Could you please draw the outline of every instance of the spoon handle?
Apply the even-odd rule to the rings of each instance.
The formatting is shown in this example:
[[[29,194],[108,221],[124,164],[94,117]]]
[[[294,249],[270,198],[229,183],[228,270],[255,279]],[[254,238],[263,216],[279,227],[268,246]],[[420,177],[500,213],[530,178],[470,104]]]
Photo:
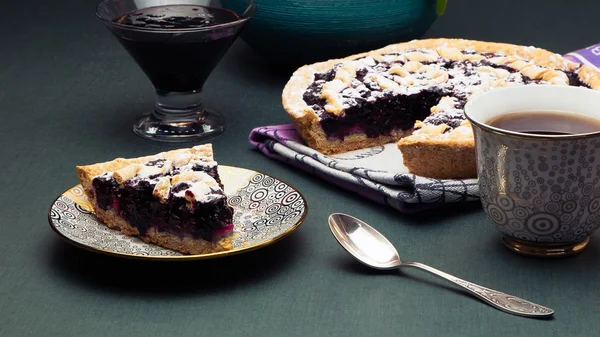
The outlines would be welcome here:
[[[475,284],[456,277],[436,269],[427,265],[416,262],[402,262],[400,266],[409,266],[424,270],[449,281],[467,290],[490,305],[511,314],[528,317],[537,317],[539,318],[552,316],[554,312],[552,309],[539,305],[523,299]]]

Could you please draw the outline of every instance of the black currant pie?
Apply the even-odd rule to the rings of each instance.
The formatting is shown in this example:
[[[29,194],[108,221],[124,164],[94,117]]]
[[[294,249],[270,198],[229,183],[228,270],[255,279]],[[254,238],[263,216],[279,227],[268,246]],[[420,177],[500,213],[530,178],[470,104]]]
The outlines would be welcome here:
[[[537,84],[583,86],[600,91],[600,73],[586,66],[566,60],[561,56],[539,48],[497,43],[452,39],[429,39],[391,45],[374,51],[305,66],[295,72],[284,89],[282,97],[283,105],[303,139],[309,146],[325,154],[331,154],[396,142],[402,153],[404,163],[411,173],[432,178],[468,178],[476,176],[474,141],[471,127],[463,113],[463,106],[471,95],[497,87]]]
[[[233,210],[228,204],[217,169],[219,165],[213,159],[212,145],[208,144],[186,149],[175,150],[161,153],[151,156],[129,159],[120,158],[107,162],[84,166],[77,166],[78,177],[88,198],[92,203],[96,216],[110,228],[117,229],[126,235],[137,236],[145,241],[187,254],[202,254],[223,251],[232,249],[233,226],[232,222]]]

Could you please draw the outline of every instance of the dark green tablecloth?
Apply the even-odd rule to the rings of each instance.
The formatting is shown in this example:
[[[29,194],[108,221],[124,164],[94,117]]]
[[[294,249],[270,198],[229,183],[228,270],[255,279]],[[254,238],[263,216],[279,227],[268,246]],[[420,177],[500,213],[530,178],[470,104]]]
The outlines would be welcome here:
[[[307,220],[292,236],[259,251],[223,259],[185,263],[153,263],[106,257],[74,248],[60,240],[47,225],[47,208],[60,193],[77,182],[73,166],[115,158],[144,155],[180,146],[143,140],[130,132],[133,117],[152,106],[153,88],[135,64],[93,15],[96,1],[87,0],[51,1],[4,1],[0,32],[0,108],[3,114],[0,129],[2,167],[0,201],[0,336],[432,336],[436,335],[465,336],[501,335],[512,336],[598,336],[600,332],[600,302],[598,294],[600,243],[597,234],[584,254],[569,259],[543,260],[520,257],[503,248],[496,231],[477,204],[455,205],[417,215],[404,215],[331,186],[318,179],[268,159],[250,147],[246,137],[254,126],[288,122],[280,103],[280,92],[289,74],[274,72],[240,40],[236,43],[206,85],[206,104],[225,114],[230,127],[224,135],[212,140],[220,163],[261,170],[292,183],[306,195],[310,208]],[[460,37],[540,46],[563,54],[599,41],[599,1],[450,1],[446,14],[429,30],[428,37]],[[376,226],[398,246],[404,259],[424,262],[466,279],[555,308],[555,319],[548,321],[525,319],[502,313],[428,275],[412,270],[404,274],[372,272],[357,263],[333,240],[325,221],[331,212],[349,212]]]

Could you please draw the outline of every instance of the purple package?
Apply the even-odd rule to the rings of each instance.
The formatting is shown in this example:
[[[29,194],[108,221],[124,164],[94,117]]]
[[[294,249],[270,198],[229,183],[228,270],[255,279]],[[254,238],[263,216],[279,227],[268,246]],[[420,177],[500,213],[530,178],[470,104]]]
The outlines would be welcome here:
[[[600,43],[569,53],[563,56],[572,61],[582,63],[595,69],[596,70],[600,71]]]

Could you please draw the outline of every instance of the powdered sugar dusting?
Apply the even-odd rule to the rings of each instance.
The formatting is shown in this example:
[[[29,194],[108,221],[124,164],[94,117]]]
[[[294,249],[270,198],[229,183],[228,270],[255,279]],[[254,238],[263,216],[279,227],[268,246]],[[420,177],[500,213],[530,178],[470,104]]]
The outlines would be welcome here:
[[[560,70],[543,68],[528,60],[514,55],[510,56],[499,53],[479,53],[474,50],[461,50],[445,45],[434,49],[413,49],[357,58],[335,66],[327,72],[315,74],[315,80],[306,90],[303,96],[305,101],[322,120],[332,114],[344,119],[346,110],[367,103],[376,103],[381,97],[417,95],[429,91],[441,93],[442,98],[450,97],[454,100],[451,106],[432,106],[432,115],[423,120],[423,124],[439,125],[444,124],[448,128],[434,128],[446,134],[459,127],[465,120],[462,108],[470,96],[497,87],[530,84],[562,84],[568,77]],[[536,49],[532,47],[525,47],[525,54],[533,54]],[[355,72],[354,77],[348,80],[348,72]],[[533,74],[533,79],[522,73]],[[335,73],[344,71],[342,75]]]
[[[153,188],[153,195],[157,197],[162,202],[166,202],[170,197],[179,198],[184,198],[190,201],[194,200],[201,203],[205,203],[215,199],[225,197],[224,192],[219,183],[208,173],[216,171],[218,164],[211,158],[187,154],[171,158],[174,160],[157,157],[150,160],[142,164],[132,164],[126,167],[130,167],[134,168],[135,175],[122,182],[122,185],[131,188]],[[113,172],[106,172],[94,178],[105,180],[114,180],[113,176]]]
[[[203,172],[195,172],[194,177],[190,180],[177,183],[173,187],[174,192],[172,196],[180,198],[185,198],[188,200],[194,200],[203,203],[205,203],[216,198],[220,198],[224,197],[221,189],[215,179]],[[181,186],[184,184],[183,188],[176,188]]]
[[[411,55],[421,54],[420,58],[432,58],[436,56],[435,62],[427,63],[407,60],[403,54],[382,55],[381,62],[375,64],[371,57],[355,60],[360,63],[358,67],[364,71],[363,80],[354,79],[350,85],[340,89],[344,84],[340,82],[335,82],[337,91],[345,109],[357,104],[357,99],[364,98],[368,101],[373,101],[384,94],[389,93],[396,95],[411,95],[434,88],[458,97],[462,97],[486,90],[493,87],[524,83],[524,76],[519,72],[496,67],[493,63],[485,63],[477,61],[455,62],[439,57],[434,51],[426,50],[412,50],[405,53]],[[420,65],[415,69],[406,66],[416,64]],[[393,65],[404,65],[404,67],[397,67]]]

